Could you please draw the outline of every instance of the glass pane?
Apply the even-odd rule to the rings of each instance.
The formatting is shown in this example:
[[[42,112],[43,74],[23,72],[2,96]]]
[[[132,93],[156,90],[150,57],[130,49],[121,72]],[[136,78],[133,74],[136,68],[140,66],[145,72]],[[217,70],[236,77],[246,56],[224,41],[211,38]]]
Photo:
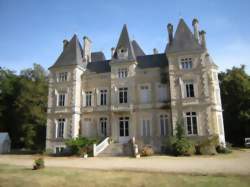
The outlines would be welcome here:
[[[124,136],[124,126],[123,121],[120,121],[120,136]]]
[[[197,121],[196,117],[192,117],[193,127],[193,134],[197,134]]]

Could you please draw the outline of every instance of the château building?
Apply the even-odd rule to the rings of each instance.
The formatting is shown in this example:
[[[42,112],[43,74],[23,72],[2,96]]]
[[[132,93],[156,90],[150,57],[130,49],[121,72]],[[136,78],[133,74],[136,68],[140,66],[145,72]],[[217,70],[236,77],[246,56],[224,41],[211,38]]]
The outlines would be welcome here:
[[[88,37],[84,36],[82,42],[75,34],[70,41],[63,40],[63,50],[54,65],[50,67],[49,82],[46,148],[53,149],[55,153],[62,151],[65,146],[64,141],[69,138],[75,138],[79,136],[104,138],[109,137],[117,144],[126,144],[132,137],[139,145],[150,144],[157,152],[161,151],[167,137],[174,135],[176,123],[179,119],[183,119],[187,137],[196,140],[207,138],[212,135],[218,135],[221,143],[225,145],[224,129],[218,77],[218,67],[210,57],[206,44],[205,30],[199,31],[197,18],[192,21],[193,33],[181,18],[174,34],[173,24],[168,24],[168,41],[161,41],[166,43],[166,50],[161,54],[155,48],[152,54],[146,55],[136,40],[131,40],[126,25],[124,25],[116,47],[111,49],[111,59],[106,59],[102,51],[94,52],[91,49],[92,42]]]

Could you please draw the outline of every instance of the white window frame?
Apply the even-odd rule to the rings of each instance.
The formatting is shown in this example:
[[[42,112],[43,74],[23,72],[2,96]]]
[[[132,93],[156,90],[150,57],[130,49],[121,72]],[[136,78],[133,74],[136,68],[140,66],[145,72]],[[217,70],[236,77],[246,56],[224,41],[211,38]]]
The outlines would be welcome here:
[[[59,75],[59,82],[63,82],[67,81],[68,77],[68,72],[60,72]]]
[[[187,111],[189,112],[185,112],[185,116],[186,130],[187,135],[192,136],[197,136],[199,134],[198,129],[198,116],[197,112],[191,111],[192,112]],[[192,131],[189,131],[189,129],[188,118],[190,121],[190,125],[191,129],[190,130]]]
[[[108,126],[107,128],[108,124],[108,120],[107,117],[101,117],[100,120],[99,125],[100,123],[100,132],[102,136],[106,137],[107,136],[107,132]]]
[[[168,134],[169,126],[168,128],[169,124],[168,115],[166,114],[160,114],[159,116],[159,120],[160,136],[167,136]]]
[[[64,138],[65,136],[66,121],[66,119],[64,118],[60,118],[57,120],[56,127],[56,138]]]
[[[63,107],[61,106],[65,106],[66,102],[66,94],[64,93],[59,93],[58,96],[58,106]]]
[[[108,91],[107,89],[101,89],[100,92],[100,105],[103,106],[107,105],[107,101]]]
[[[118,95],[119,99],[118,97],[119,103],[120,104],[127,104],[128,102],[128,88],[126,87],[122,87],[117,90],[119,90]]]
[[[151,92],[150,84],[140,84],[139,87],[140,101],[142,104],[146,104],[150,102],[151,100],[150,95],[151,97],[150,90]]]
[[[128,68],[119,68],[118,71],[118,78],[124,78],[128,77]]]
[[[190,57],[184,57],[186,58],[181,58],[180,61],[180,65],[181,69],[185,70],[189,70],[193,68],[193,59]]]
[[[190,80],[186,80],[185,82],[184,80],[185,92],[185,97],[188,98],[194,98],[196,96],[195,91],[195,86],[194,81]]]
[[[141,121],[141,136],[143,137],[147,137],[151,136],[151,120],[148,118],[142,118]]]
[[[157,92],[156,96],[157,98],[156,97],[157,102],[163,102],[167,101],[168,97],[167,90],[167,84],[157,83],[156,86],[156,92]]]
[[[88,107],[89,107],[93,105],[92,101],[93,97],[92,99],[93,95],[93,92],[91,91],[86,91],[85,94],[85,103],[86,101],[85,106]]]

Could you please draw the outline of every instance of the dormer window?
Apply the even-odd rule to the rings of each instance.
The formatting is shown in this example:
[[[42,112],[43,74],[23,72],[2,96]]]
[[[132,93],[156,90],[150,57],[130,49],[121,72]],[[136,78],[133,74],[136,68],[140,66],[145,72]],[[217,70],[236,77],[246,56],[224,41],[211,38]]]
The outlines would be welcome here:
[[[187,70],[188,69],[192,69],[192,58],[182,58],[181,61],[181,68]]]
[[[118,69],[118,77],[121,78],[126,78],[128,75],[128,69],[126,68],[122,68]]]
[[[125,48],[122,47],[117,50],[118,58],[120,59],[124,59],[128,57],[128,50]]]

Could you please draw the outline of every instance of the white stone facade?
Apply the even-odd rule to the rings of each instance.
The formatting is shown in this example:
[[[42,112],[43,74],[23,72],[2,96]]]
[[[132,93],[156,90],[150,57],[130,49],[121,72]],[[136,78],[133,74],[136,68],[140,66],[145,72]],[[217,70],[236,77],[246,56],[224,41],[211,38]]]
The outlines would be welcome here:
[[[218,78],[218,68],[212,61],[202,41],[190,35],[189,31],[183,20],[181,20],[174,37],[169,33],[169,41],[165,53],[149,55],[142,54],[129,39],[126,26],[124,27],[117,46],[111,59],[94,61],[94,56],[89,55],[91,48],[84,51],[75,36],[70,41],[57,61],[50,69],[49,82],[48,113],[47,125],[46,148],[59,151],[65,146],[64,141],[69,138],[74,138],[80,136],[98,138],[110,137],[116,142],[127,143],[133,136],[139,145],[148,144],[152,145],[156,151],[160,151],[167,137],[175,134],[175,124],[178,119],[183,119],[187,134],[191,138],[197,139],[207,137],[211,135],[219,135],[221,143],[225,144],[223,121]],[[178,47],[178,41],[188,41],[187,48]],[[189,39],[196,40],[198,48],[191,46]],[[90,46],[90,40],[85,38]],[[183,32],[183,39],[179,33]]]

